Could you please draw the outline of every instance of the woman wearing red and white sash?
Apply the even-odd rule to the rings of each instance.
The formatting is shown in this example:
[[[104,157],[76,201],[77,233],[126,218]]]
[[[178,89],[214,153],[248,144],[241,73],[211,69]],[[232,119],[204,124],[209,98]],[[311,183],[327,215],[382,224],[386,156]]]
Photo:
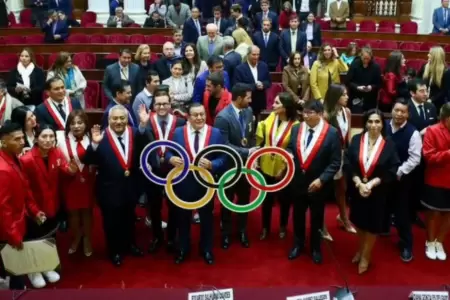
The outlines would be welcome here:
[[[77,166],[73,161],[68,163],[59,149],[55,147],[56,139],[56,134],[51,125],[41,125],[36,131],[36,142],[32,149],[20,158],[25,173],[29,181],[31,191],[39,209],[45,213],[47,220],[39,226],[30,226],[27,229],[29,235],[33,238],[54,237],[56,227],[58,222],[57,215],[60,205],[61,185],[62,173],[71,174],[75,174],[77,170]],[[57,282],[60,278],[59,274],[53,271],[48,272],[28,274],[30,281],[35,288],[40,288],[45,287],[46,283],[42,275],[51,283]]]
[[[340,214],[336,218],[340,226],[350,233],[356,233],[348,218],[347,207],[346,203],[347,181],[346,177],[343,171],[344,159],[344,153],[348,146],[351,132],[351,111],[347,108],[348,96],[345,86],[336,84],[331,84],[325,96],[324,103],[324,117],[331,125],[337,129],[341,142],[343,156],[342,157],[341,167],[338,173],[334,176],[335,188],[335,195]],[[324,238],[333,241],[324,223]]]
[[[8,94],[7,89],[6,83],[1,79],[0,80],[0,125],[1,127],[4,123],[4,122],[11,119],[11,116],[12,110],[23,105],[18,99],[14,98],[10,95]]]
[[[350,219],[356,227],[359,240],[359,249],[352,262],[358,264],[358,272],[361,274],[367,271],[370,263],[372,250],[376,241],[377,235],[383,232],[383,221],[385,213],[388,189],[389,184],[396,179],[396,174],[399,164],[399,160],[394,142],[388,138],[385,138],[384,119],[382,112],[376,109],[372,109],[365,113],[363,119],[364,129],[362,133],[358,134],[353,137],[348,150],[348,156],[350,165],[352,172],[352,177],[355,187],[352,197]]]
[[[256,143],[262,147],[266,146],[286,148],[291,138],[291,132],[292,126],[299,123],[298,119],[296,102],[291,94],[283,92],[274,99],[273,110],[265,120],[259,122],[256,131]],[[280,227],[279,236],[282,240],[286,235],[289,216],[291,195],[290,196],[287,188],[275,193],[268,193],[262,205],[262,231],[260,237],[261,240],[266,239],[270,233],[272,213],[275,197],[277,198],[280,204]],[[267,184],[271,185],[277,183],[282,176],[281,175],[286,168],[286,164],[283,158],[277,155],[266,154],[261,157],[259,163],[262,173],[266,180]]]
[[[69,214],[69,224],[73,237],[68,253],[71,254],[76,253],[82,241],[83,251],[84,255],[88,257],[92,255],[91,237],[92,221],[92,212],[94,204],[95,167],[85,165],[81,162],[90,143],[88,124],[88,118],[85,112],[81,110],[74,110],[69,114],[65,132],[58,132],[58,146],[64,155],[67,162],[75,161],[77,168],[76,176],[66,176],[63,180],[63,191],[65,206]]]

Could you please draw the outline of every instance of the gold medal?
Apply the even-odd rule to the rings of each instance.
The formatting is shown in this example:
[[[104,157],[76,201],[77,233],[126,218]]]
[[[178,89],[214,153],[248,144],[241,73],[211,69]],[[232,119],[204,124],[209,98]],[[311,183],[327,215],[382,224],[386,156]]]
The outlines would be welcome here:
[[[244,146],[244,147],[248,145],[248,140],[246,138],[242,138],[241,141],[242,146]]]
[[[366,177],[364,177],[363,180],[364,183],[367,183],[368,182],[368,178]]]
[[[127,177],[131,176],[130,175],[130,171],[128,170],[127,170],[124,172],[124,176]]]

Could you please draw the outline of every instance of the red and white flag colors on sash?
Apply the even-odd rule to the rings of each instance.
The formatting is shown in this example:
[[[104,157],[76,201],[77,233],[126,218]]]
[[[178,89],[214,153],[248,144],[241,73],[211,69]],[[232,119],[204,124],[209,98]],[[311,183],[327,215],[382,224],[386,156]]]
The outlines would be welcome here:
[[[361,136],[360,146],[359,153],[359,162],[361,173],[363,177],[363,183],[367,183],[369,178],[370,178],[375,169],[381,154],[384,148],[385,144],[384,138],[380,135],[374,145],[369,156],[369,138],[367,132]]]
[[[291,130],[294,123],[293,121],[286,122],[282,122],[278,128],[275,126],[278,126],[279,119],[278,115],[277,115],[274,120],[269,131],[269,142],[270,146],[277,147],[282,147],[282,146]]]
[[[184,137],[186,145],[186,149],[190,159],[192,163],[197,154],[194,147],[194,143],[191,143],[189,137],[190,132],[189,131],[191,130],[190,125],[185,125],[184,128]],[[199,141],[199,146],[198,151],[202,151],[201,150],[209,145],[211,136],[212,128],[211,126],[205,125],[206,126],[202,129],[206,131],[200,138]]]
[[[113,137],[111,130],[109,127],[105,130],[109,142],[112,148],[113,152],[118,160],[120,164],[125,171],[124,175],[127,177],[130,175],[130,171],[132,167],[133,143],[133,136],[131,127],[127,125],[126,132],[128,135],[128,149],[125,144],[125,152],[123,149],[118,139]],[[125,143],[125,138],[124,141]]]
[[[69,134],[65,141],[65,149],[63,149],[63,152],[70,162],[73,158],[78,167],[80,171],[83,171],[84,165],[81,161],[80,155],[83,153],[79,153],[78,148],[78,144],[80,143],[85,152],[90,143],[89,137],[86,135],[83,137],[81,141],[77,141],[75,137],[70,133]]]
[[[341,112],[342,113],[337,115],[336,120],[337,118],[338,127],[337,129],[338,131],[342,147],[344,148],[348,145],[350,136],[350,128],[351,114],[347,112],[346,108],[343,107]]]
[[[308,147],[306,146],[307,138],[309,134],[306,123],[302,122],[300,126],[298,135],[296,149],[297,147],[297,153],[301,169],[304,171],[308,170],[309,167],[319,151],[325,139],[330,125],[326,122],[322,120],[319,124],[316,129],[313,137]]]
[[[69,97],[65,97],[61,104],[63,105],[65,111],[66,117],[67,118],[63,119],[56,104],[49,98],[48,98],[44,101],[44,105],[45,105],[49,113],[54,120],[58,127],[58,130],[65,130],[66,122],[69,115],[72,111],[73,110],[70,98]]]
[[[162,129],[158,121],[158,117],[157,114],[152,112],[150,115],[150,120],[151,126],[155,135],[155,139],[158,140],[170,140],[172,137],[176,128],[177,118],[177,117],[171,114],[168,114],[166,119],[165,121],[167,122],[164,135]],[[165,145],[159,148],[158,153],[159,156],[162,157],[164,156],[166,149]]]
[[[6,111],[7,106],[9,105],[10,99],[8,98],[8,94],[5,94],[5,95],[1,101],[0,104],[0,123],[3,119]]]

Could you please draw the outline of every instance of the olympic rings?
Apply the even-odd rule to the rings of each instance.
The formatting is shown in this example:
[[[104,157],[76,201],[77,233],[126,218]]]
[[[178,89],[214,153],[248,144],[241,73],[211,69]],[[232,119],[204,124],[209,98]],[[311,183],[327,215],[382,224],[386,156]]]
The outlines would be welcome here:
[[[194,202],[186,202],[182,200],[177,196],[173,190],[173,184],[172,182],[174,177],[183,172],[185,166],[172,169],[168,174],[167,179],[167,183],[165,187],[166,194],[168,199],[175,205],[181,208],[189,210],[193,210],[201,208],[207,204],[213,199],[215,192],[214,188],[208,188],[206,193],[201,199]],[[214,178],[210,172],[206,169],[193,165],[188,165],[188,170],[195,171],[199,172],[202,176],[206,177],[208,182],[214,182]]]
[[[261,189],[259,191],[257,198],[251,203],[243,205],[239,205],[234,203],[227,198],[224,187],[231,176],[235,175],[237,173],[237,169],[232,169],[225,172],[219,181],[218,197],[224,207],[234,212],[239,213],[247,213],[256,209],[262,204],[265,199],[267,192]],[[253,169],[242,168],[242,172],[247,175],[250,174],[256,177],[260,184],[266,185],[266,181],[263,175],[259,172]]]
[[[256,189],[261,190],[268,192],[275,192],[280,190],[284,188],[292,181],[295,171],[295,166],[294,161],[290,154],[285,149],[277,147],[265,147],[257,150],[250,155],[248,159],[245,167],[249,169],[253,165],[257,158],[263,155],[268,154],[277,154],[282,156],[285,160],[287,164],[287,172],[285,176],[282,180],[275,184],[269,185],[263,185],[257,182],[249,173],[244,173],[250,185]]]
[[[196,156],[194,160],[193,165],[197,166],[202,158],[210,153],[215,152],[219,152],[224,153],[230,155],[234,162],[236,166],[235,170],[236,170],[233,178],[226,182],[222,188],[225,189],[232,186],[237,183],[242,176],[243,162],[241,157],[238,152],[234,149],[230,147],[225,145],[215,144],[216,145],[211,145],[201,150]],[[194,169],[194,177],[203,187],[217,189],[219,188],[219,184],[214,182],[210,183],[200,176],[198,176],[198,171]]]
[[[182,181],[187,175],[189,171],[189,158],[188,154],[185,149],[178,144],[172,141],[166,140],[157,140],[159,141],[154,141],[147,145],[143,150],[140,157],[140,163],[143,174],[152,182],[159,185],[164,186],[168,183],[168,180],[160,177],[153,173],[152,168],[148,164],[148,159],[152,151],[163,146],[172,149],[178,153],[181,157],[185,163],[179,176],[174,179],[173,180],[172,184],[176,184]]]

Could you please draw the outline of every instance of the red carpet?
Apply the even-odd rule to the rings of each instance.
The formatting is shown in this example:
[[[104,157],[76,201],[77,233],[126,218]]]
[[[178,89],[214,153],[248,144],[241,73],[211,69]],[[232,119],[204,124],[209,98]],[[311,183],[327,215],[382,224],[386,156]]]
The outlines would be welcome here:
[[[214,265],[208,267],[197,254],[198,228],[193,225],[193,247],[190,259],[181,265],[175,265],[172,256],[162,251],[155,255],[146,254],[143,258],[126,257],[120,269],[112,266],[106,258],[103,234],[100,217],[97,212],[94,230],[94,256],[86,258],[79,253],[69,257],[67,253],[69,242],[68,234],[58,236],[58,241],[62,264],[62,279],[55,287],[60,288],[197,288],[202,285],[213,285],[217,287],[270,287],[303,286],[324,286],[343,283],[324,245],[323,247],[324,263],[319,266],[314,265],[308,255],[303,255],[295,261],[288,261],[287,256],[292,243],[292,225],[290,225],[289,236],[284,240],[278,240],[278,208],[274,208],[273,234],[268,241],[259,241],[260,221],[260,210],[254,212],[249,215],[249,234],[251,245],[249,249],[243,249],[237,241],[227,251],[220,249],[219,213],[216,207],[215,216],[215,246],[214,253],[216,260]],[[338,210],[335,205],[331,204],[327,206],[326,217],[329,230],[334,239],[332,247],[351,285],[367,286],[372,285],[435,285],[450,283],[450,262],[430,261],[426,259],[424,252],[425,232],[414,226],[415,247],[414,252],[415,258],[411,263],[405,264],[400,260],[396,246],[396,231],[392,230],[392,237],[384,237],[379,239],[375,248],[373,263],[369,272],[361,277],[357,273],[357,268],[351,262],[357,246],[357,237],[338,228],[335,219]],[[142,222],[136,227],[140,246],[146,250],[151,234]],[[446,249],[450,255],[450,245],[446,244]]]

